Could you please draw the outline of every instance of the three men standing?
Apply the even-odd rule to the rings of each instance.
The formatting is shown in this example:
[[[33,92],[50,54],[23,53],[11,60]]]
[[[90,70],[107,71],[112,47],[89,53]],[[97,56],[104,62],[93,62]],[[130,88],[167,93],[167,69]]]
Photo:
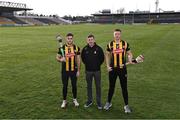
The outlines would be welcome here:
[[[126,59],[126,55],[128,55],[128,64],[133,64],[132,61],[132,54],[130,50],[129,44],[121,39],[121,30],[119,29],[115,29],[114,32],[114,40],[110,42],[107,46],[106,55],[106,61],[107,69],[109,73],[109,87],[107,101],[104,107],[105,110],[108,110],[112,105],[111,101],[114,93],[116,80],[118,76],[119,77],[121,85],[122,93],[125,105],[124,107],[125,113],[129,113],[132,111],[131,110],[128,105],[128,100],[127,79]],[[94,77],[96,89],[96,100],[98,109],[102,109],[101,96],[101,66],[104,60],[104,54],[102,48],[95,43],[95,38],[92,34],[87,37],[87,44],[83,49],[81,55],[82,60],[85,65],[85,70],[87,86],[87,100],[84,106],[86,108],[92,105],[93,101],[92,92],[92,83]],[[80,66],[80,48],[75,45],[74,45],[72,40],[73,38],[73,34],[69,33],[66,37],[67,38],[67,42],[63,47],[63,49],[65,53],[65,57],[63,57],[59,49],[56,59],[59,61],[63,63],[62,66],[62,71],[63,93],[63,102],[61,106],[63,108],[65,108],[67,103],[66,101],[67,91],[68,78],[70,77],[71,78],[73,97],[74,97],[73,102],[75,106],[79,106],[79,104],[76,99],[77,95],[77,88],[76,86],[77,76],[79,76]]]

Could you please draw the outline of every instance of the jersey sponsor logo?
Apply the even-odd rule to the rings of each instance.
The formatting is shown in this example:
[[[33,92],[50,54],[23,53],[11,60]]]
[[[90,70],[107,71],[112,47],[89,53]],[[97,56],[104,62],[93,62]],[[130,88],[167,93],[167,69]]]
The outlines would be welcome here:
[[[69,57],[74,57],[75,55],[75,53],[68,53],[67,52],[66,57],[71,58]]]
[[[122,49],[117,49],[112,51],[114,52],[112,53],[116,54],[123,53],[125,51]]]

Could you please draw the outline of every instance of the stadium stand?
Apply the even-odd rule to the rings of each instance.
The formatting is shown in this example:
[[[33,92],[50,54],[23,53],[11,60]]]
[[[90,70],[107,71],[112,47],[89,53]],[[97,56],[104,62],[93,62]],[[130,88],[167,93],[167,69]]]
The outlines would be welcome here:
[[[58,18],[55,17],[51,19],[51,20],[60,24],[72,24],[72,21],[66,20],[62,18],[58,17]]]
[[[0,24],[14,24],[16,23],[11,20],[5,17],[0,17]]]
[[[18,17],[20,20],[25,22],[29,24],[30,25],[47,25],[45,24],[44,23],[34,19],[35,18],[27,17],[21,16],[23,17]]]
[[[38,25],[51,25],[66,24],[85,23],[89,22],[96,23],[116,23],[125,24],[142,23],[146,23],[150,24],[155,23],[180,23],[180,12],[176,12],[170,11],[169,12],[165,11],[157,13],[150,13],[150,11],[134,11],[136,12],[131,11],[128,13],[118,13],[114,14],[108,9],[105,10],[100,13],[95,14],[91,14],[94,16],[90,18],[88,22],[88,18],[80,16],[74,17],[71,19],[64,19],[55,15],[48,16],[28,13],[27,11],[30,11],[34,9],[27,8],[27,4],[8,2],[0,1],[0,26],[10,26],[8,25],[15,26],[19,26]],[[23,14],[13,14],[17,12],[18,11],[24,11]]]
[[[46,24],[50,24],[48,25],[53,24],[57,24],[55,25],[59,24],[59,23],[47,18],[33,18],[35,19]]]
[[[15,26],[19,26],[36,25],[51,25],[51,24],[55,25],[62,24],[71,24],[71,21],[66,20],[62,18],[56,16],[52,17],[38,16],[36,13],[36,16],[28,16],[27,11],[34,10],[26,7],[28,6],[25,4],[20,3],[16,3],[10,2],[0,1],[0,26],[10,26],[8,25]],[[18,11],[24,11],[23,17],[22,15],[15,15],[14,13]]]
[[[25,22],[24,22],[16,17],[10,16],[6,17],[6,18],[10,19],[16,24],[29,24]]]
[[[22,21],[23,21],[31,25],[42,25],[57,24],[55,25],[60,24],[71,24],[71,21],[66,20],[59,17],[47,17],[33,16],[15,16]]]
[[[162,13],[134,13],[118,14],[101,14],[103,13],[96,14],[92,14],[94,17],[94,21],[92,22],[97,23],[119,23],[124,24],[129,23],[127,24],[138,23],[180,23],[180,12],[166,12]]]

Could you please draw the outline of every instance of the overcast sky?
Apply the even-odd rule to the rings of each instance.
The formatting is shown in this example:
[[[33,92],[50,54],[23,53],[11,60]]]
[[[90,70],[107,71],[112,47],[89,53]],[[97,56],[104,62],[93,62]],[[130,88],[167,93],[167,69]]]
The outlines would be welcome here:
[[[80,15],[90,15],[99,11],[103,9],[111,9],[114,13],[117,9],[124,8],[126,12],[133,11],[138,9],[143,11],[148,10],[146,11],[150,10],[152,12],[156,11],[155,10],[155,1],[157,0],[1,0],[4,1],[14,2],[21,3],[26,3],[28,7],[34,9],[31,12],[39,14],[49,15],[52,14],[56,14],[62,17],[62,16],[67,15],[77,16]],[[164,10],[171,10],[180,11],[180,0],[159,0],[159,8],[160,8]]]

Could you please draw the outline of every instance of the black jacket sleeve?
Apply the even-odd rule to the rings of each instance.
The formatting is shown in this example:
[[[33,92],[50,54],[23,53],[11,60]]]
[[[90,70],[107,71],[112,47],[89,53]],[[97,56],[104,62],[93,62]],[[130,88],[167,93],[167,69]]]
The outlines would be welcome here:
[[[85,64],[86,63],[85,52],[85,48],[83,48],[81,54],[81,58],[83,63]]]
[[[101,47],[99,47],[99,54],[100,66],[104,61],[104,53]]]

